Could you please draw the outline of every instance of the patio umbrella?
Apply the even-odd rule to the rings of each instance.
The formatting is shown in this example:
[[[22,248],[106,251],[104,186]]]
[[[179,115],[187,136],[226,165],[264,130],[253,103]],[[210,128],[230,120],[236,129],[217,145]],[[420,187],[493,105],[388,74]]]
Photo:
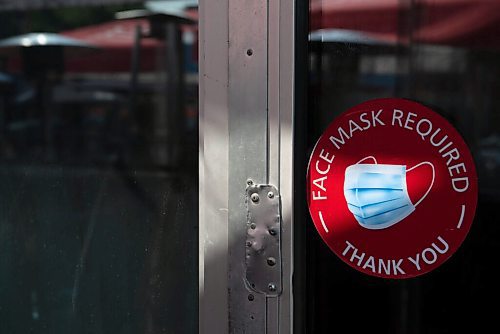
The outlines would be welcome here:
[[[161,12],[153,11],[146,9],[139,9],[135,10],[131,10],[119,12],[115,15],[117,19],[124,19],[147,18],[151,20],[158,20],[174,22],[178,24],[195,24],[197,20],[192,17],[189,13],[184,10],[166,11]]]
[[[0,40],[0,54],[13,59],[12,67],[19,68],[19,57],[23,59],[24,71],[29,75],[34,75],[51,70],[63,71],[64,67],[64,59],[87,54],[91,51],[99,50],[97,46],[58,34],[50,33],[29,33]]]
[[[40,32],[42,33],[31,33],[15,36],[0,40],[0,53],[5,54],[10,54],[19,50],[19,48],[30,48],[51,47],[56,46],[65,48],[65,52],[70,56],[78,53],[84,49],[97,49],[97,46],[58,34]]]
[[[66,58],[86,54],[90,50],[96,50],[97,46],[57,34],[49,33],[30,33],[12,37],[0,41],[0,53],[1,53],[17,60],[22,59],[22,66],[24,73],[29,80],[34,89],[34,93],[31,99],[36,107],[38,120],[40,125],[34,132],[38,131],[42,139],[41,141],[46,154],[45,157],[51,158],[54,145],[54,135],[52,129],[52,125],[54,118],[51,105],[51,93],[54,83],[60,79],[60,75],[64,72],[64,62]]]

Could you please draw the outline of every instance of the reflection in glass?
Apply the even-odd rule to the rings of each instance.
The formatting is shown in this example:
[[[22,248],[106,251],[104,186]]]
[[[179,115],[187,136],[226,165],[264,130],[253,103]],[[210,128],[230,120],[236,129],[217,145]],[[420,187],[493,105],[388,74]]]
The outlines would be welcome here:
[[[310,149],[326,127],[336,116],[350,107],[372,98],[391,97],[402,97],[415,100],[427,105],[447,118],[462,134],[474,155],[479,177],[479,203],[475,221],[468,237],[457,253],[439,269],[422,277],[406,281],[385,281],[361,275],[349,269],[330,253],[313,230],[309,228],[307,237],[310,241],[308,251],[308,327],[315,333],[330,333],[332,316],[336,319],[335,326],[340,331],[368,331],[398,333],[450,333],[495,326],[493,312],[486,306],[490,299],[498,299],[500,292],[494,279],[489,273],[500,249],[495,236],[500,232],[495,220],[494,209],[500,200],[500,184],[497,177],[500,167],[500,121],[499,117],[500,101],[498,94],[500,71],[500,1],[426,0],[395,0],[373,1],[311,0],[310,7],[308,114],[308,141]]]
[[[0,12],[1,37],[0,46],[0,298],[0,333],[197,333],[198,266],[197,217],[198,198],[197,133],[197,70],[195,54],[196,32],[196,10],[177,3],[187,16],[181,22],[164,13],[170,8],[157,8],[161,13],[149,11],[140,17],[115,20],[115,12],[135,7],[69,8],[28,12]],[[17,15],[24,25],[14,25],[9,17]],[[57,31],[48,35],[37,31]]]

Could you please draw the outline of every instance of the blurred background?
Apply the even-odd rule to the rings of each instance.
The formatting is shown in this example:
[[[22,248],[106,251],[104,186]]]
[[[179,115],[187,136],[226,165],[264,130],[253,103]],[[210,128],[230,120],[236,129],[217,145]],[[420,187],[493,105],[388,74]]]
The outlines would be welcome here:
[[[198,134],[197,1],[166,1],[94,0],[44,1],[25,0],[0,2],[0,333],[197,333],[198,291]]]

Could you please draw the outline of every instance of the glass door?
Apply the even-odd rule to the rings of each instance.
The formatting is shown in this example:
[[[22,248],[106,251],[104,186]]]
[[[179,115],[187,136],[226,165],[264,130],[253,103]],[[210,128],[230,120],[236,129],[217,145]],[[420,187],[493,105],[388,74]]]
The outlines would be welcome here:
[[[299,76],[303,65],[303,80],[307,75],[307,84],[298,89],[295,150],[297,171],[295,184],[300,193],[306,193],[303,187],[308,158],[317,140],[326,128],[338,115],[355,105],[374,98],[399,97],[416,101],[430,107],[448,120],[460,133],[473,153],[479,180],[479,201],[473,225],[465,241],[455,254],[439,268],[420,277],[402,280],[389,280],[368,276],[349,267],[333,254],[319,236],[308,214],[305,197],[296,202],[296,218],[300,235],[295,239],[298,284],[296,296],[297,329],[308,333],[357,332],[414,333],[451,333],[496,327],[495,310],[489,305],[500,297],[500,289],[493,274],[500,246],[496,236],[499,231],[494,209],[500,204],[500,185],[496,177],[500,170],[500,99],[497,93],[500,86],[500,1],[418,0],[351,1],[329,0],[310,0],[308,10],[308,24],[298,16],[298,41],[308,53],[297,51]],[[308,8],[298,8],[303,14]]]
[[[115,5],[126,1],[100,1],[97,8],[94,1],[66,1],[60,1],[56,9],[48,7],[49,3],[8,1],[0,6],[0,333],[94,333],[196,333],[198,329],[198,85],[196,49],[196,8],[183,0],[172,5],[162,2],[128,5]]]

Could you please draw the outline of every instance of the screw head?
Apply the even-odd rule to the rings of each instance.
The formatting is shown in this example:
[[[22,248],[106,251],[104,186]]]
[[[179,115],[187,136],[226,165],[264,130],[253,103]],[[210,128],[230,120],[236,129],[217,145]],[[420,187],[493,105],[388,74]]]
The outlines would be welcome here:
[[[251,49],[247,49],[246,53],[247,53],[248,56],[252,56],[253,54],[253,50]]]
[[[268,192],[267,196],[269,196],[267,197],[271,199],[274,198],[274,194],[271,190],[271,192]]]
[[[254,299],[254,295],[253,294],[249,294],[248,296],[248,300],[251,301],[255,300]]]
[[[255,223],[251,223],[250,226],[251,229],[255,229],[256,228],[256,224]]]
[[[271,257],[267,258],[267,263],[269,266],[273,266],[276,265],[276,259],[274,257]]]
[[[253,193],[251,196],[251,200],[255,203],[259,202],[259,198],[260,199],[258,194],[257,193]]]
[[[275,284],[273,283],[269,283],[268,286],[268,290],[272,292],[275,292],[277,288]]]
[[[253,180],[251,179],[247,179],[246,184],[249,186],[253,185]]]
[[[277,234],[275,230],[273,229],[269,229],[268,231],[270,235],[274,235],[273,236]]]

